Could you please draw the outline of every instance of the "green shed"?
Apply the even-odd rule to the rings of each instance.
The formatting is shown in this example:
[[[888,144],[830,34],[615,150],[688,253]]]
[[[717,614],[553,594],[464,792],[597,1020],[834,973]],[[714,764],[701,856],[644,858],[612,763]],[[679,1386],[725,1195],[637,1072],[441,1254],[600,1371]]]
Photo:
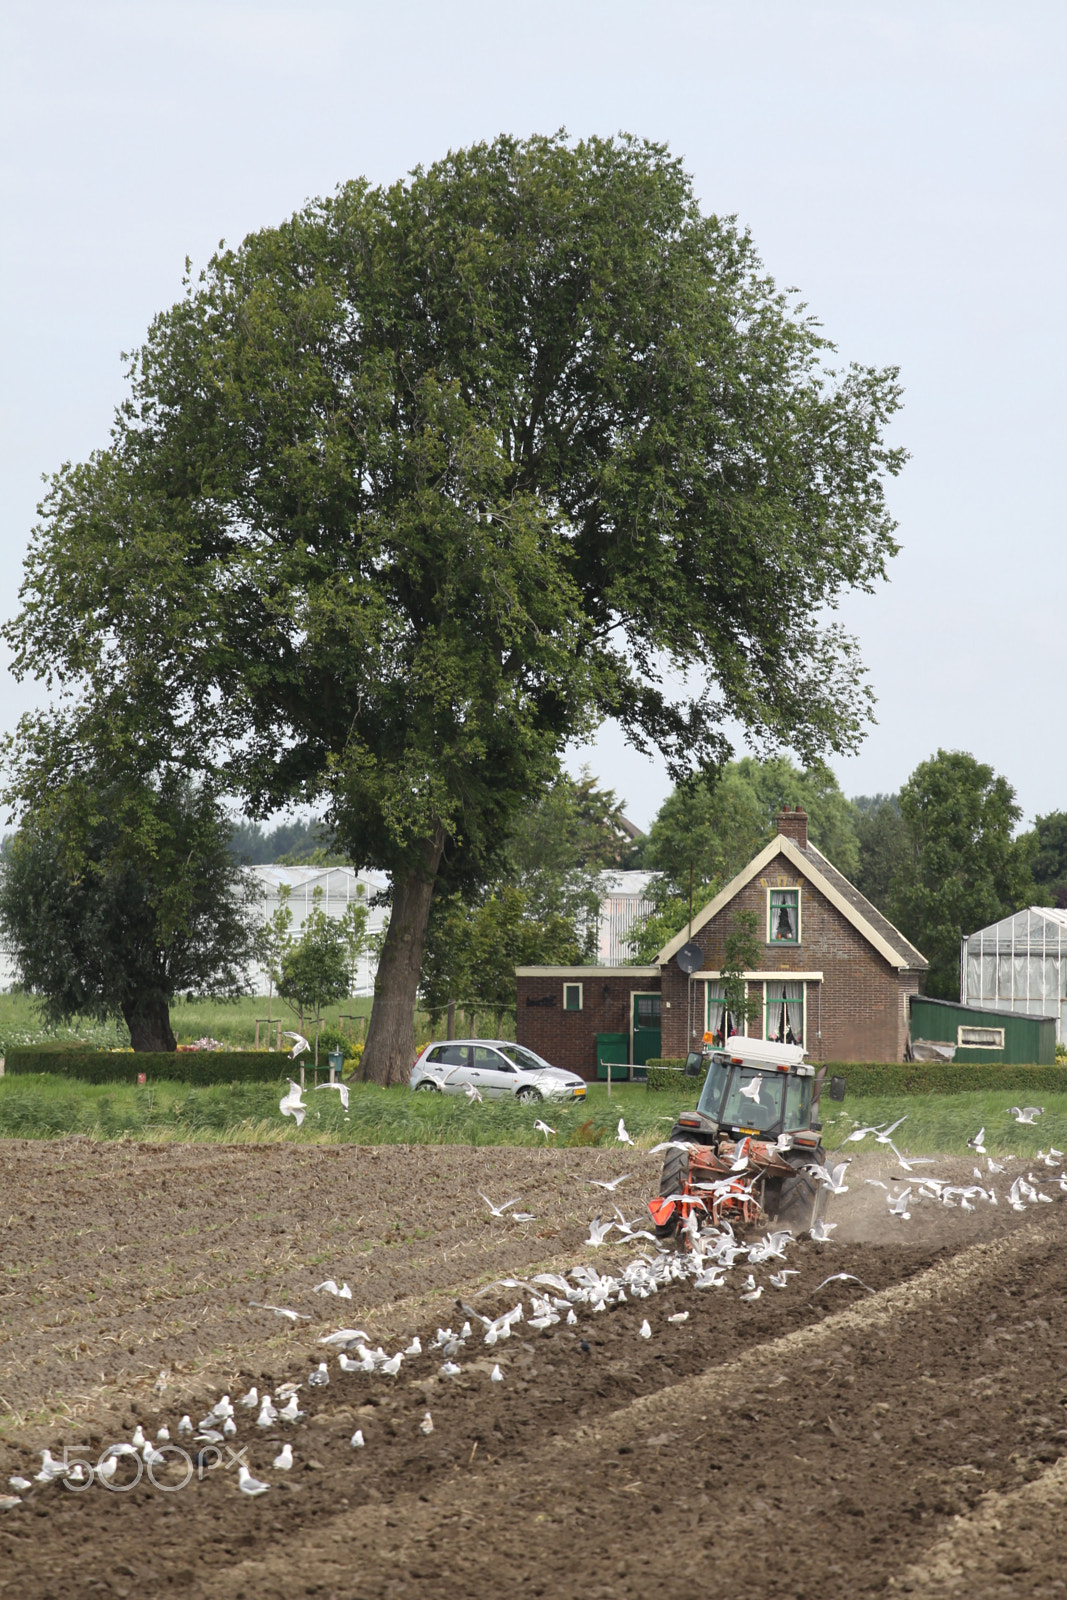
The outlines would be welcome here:
[[[1013,1064],[1051,1064],[1055,1063],[1056,1019],[982,1009],[913,994],[909,999],[910,1019],[909,1037],[913,1047],[923,1043],[946,1044],[954,1047],[953,1061],[960,1064],[979,1064],[985,1062],[1001,1062]]]

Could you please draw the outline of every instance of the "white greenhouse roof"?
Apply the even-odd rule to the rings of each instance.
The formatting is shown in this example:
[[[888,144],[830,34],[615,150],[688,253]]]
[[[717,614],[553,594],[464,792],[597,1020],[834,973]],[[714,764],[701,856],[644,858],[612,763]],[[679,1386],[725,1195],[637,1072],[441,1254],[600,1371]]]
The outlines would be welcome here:
[[[1018,951],[1044,949],[1052,946],[1067,945],[1067,910],[1049,907],[1026,907],[1016,913],[967,936],[968,949],[978,953],[980,948],[992,949],[994,945]]]

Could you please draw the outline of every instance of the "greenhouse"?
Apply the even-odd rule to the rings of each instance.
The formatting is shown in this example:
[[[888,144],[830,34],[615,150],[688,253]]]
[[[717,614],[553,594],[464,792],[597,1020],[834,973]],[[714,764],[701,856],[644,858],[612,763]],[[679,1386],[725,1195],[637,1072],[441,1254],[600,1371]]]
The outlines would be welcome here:
[[[1065,999],[1067,995],[1067,911],[1054,908],[1030,907],[963,938],[961,953],[961,1003],[985,1010],[1011,1011],[1031,1016],[1055,1018],[1057,1042],[1065,1039]]]

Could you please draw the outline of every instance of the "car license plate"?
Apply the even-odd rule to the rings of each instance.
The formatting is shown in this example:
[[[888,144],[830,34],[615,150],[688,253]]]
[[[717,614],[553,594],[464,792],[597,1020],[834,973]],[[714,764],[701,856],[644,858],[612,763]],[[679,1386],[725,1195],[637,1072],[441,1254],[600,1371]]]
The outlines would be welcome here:
[[[579,1099],[584,1098],[586,1094],[586,1090],[585,1086],[573,1088],[573,1097]]]

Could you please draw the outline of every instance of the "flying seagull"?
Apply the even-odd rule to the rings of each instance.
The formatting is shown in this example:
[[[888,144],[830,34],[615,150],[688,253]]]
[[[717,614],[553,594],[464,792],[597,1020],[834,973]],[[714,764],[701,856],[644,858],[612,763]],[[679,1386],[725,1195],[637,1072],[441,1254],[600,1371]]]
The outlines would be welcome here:
[[[343,1109],[347,1112],[349,1108],[349,1089],[347,1085],[339,1082],[327,1082],[315,1086],[316,1090],[333,1090],[339,1093]]]
[[[975,1136],[967,1141],[967,1145],[977,1153],[982,1154],[986,1153],[984,1142],[985,1129],[983,1125]]]
[[[491,1213],[495,1217],[503,1217],[509,1207],[519,1204],[519,1198],[514,1198],[504,1203],[498,1207],[480,1191],[478,1191],[479,1195],[485,1202],[489,1208]]]
[[[294,1041],[294,1047],[289,1053],[289,1059],[294,1060],[302,1053],[310,1050],[310,1045],[308,1040],[298,1032],[286,1031],[282,1036]]]
[[[619,1117],[616,1138],[616,1142],[632,1146],[634,1142],[632,1137],[626,1129],[623,1117]]]
[[[300,1086],[289,1079],[289,1090],[279,1103],[279,1109],[284,1117],[292,1116],[295,1120],[298,1127],[302,1125],[307,1109],[302,1097],[303,1092]]]
[[[1029,1125],[1033,1123],[1036,1117],[1043,1114],[1044,1108],[1032,1107],[1021,1108],[1014,1106],[1009,1108],[1007,1114],[1014,1115],[1017,1123]]]
[[[813,1296],[828,1284],[835,1281],[850,1282],[855,1282],[870,1293],[876,1292],[867,1285],[855,1275],[843,1272],[830,1275],[813,1291]]]
[[[541,1119],[536,1119],[533,1125],[534,1130],[540,1132],[545,1136],[546,1142],[550,1136],[555,1136],[556,1130],[548,1125]]]
[[[618,1186],[632,1175],[627,1173],[610,1180],[599,1180],[587,1179],[586,1181],[604,1189],[609,1193],[613,1193]]]
[[[339,1288],[335,1280],[331,1278],[326,1280],[314,1287],[313,1292],[326,1292],[343,1299],[352,1299],[352,1292],[346,1281]]]

